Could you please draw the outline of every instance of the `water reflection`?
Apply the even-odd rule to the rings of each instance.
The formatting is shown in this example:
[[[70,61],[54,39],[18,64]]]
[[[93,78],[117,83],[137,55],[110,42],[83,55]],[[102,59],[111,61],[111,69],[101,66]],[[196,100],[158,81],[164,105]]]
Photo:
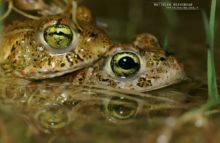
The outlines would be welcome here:
[[[6,128],[11,125],[15,125],[29,133],[31,139],[37,137],[37,141],[40,137],[41,140],[46,141],[53,138],[53,142],[70,142],[75,141],[82,142],[82,140],[91,141],[91,138],[95,143],[96,141],[95,135],[103,133],[103,138],[112,140],[112,137],[117,140],[123,137],[123,134],[127,136],[131,136],[135,134],[136,137],[141,136],[148,130],[154,129],[155,127],[166,123],[165,118],[170,117],[177,117],[186,111],[201,104],[204,100],[200,97],[195,96],[191,96],[186,93],[182,92],[178,86],[163,89],[146,93],[142,93],[134,91],[120,90],[102,86],[86,85],[77,86],[70,83],[53,81],[49,82],[44,81],[27,83],[17,81],[16,85],[2,81],[0,88],[1,93],[0,96],[0,122],[6,116],[10,116],[7,120]],[[15,121],[24,121],[26,125],[20,124],[14,124]]]
[[[137,114],[141,107],[140,103],[135,100],[130,99],[125,97],[118,97],[116,96],[111,98],[106,101],[104,101],[104,110],[106,115],[109,119],[109,121],[117,123],[117,122],[122,121],[131,120],[129,119],[135,118],[136,114]]]
[[[35,113],[35,118],[43,128],[50,130],[54,130],[63,128],[63,127],[67,126],[70,121],[70,117],[69,117],[67,109],[60,105],[49,105]]]

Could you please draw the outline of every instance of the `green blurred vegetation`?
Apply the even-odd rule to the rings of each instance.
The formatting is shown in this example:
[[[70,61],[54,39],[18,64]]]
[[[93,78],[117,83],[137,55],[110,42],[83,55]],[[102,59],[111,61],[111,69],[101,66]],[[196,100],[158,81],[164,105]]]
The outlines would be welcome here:
[[[216,75],[214,59],[214,46],[215,40],[214,42],[215,36],[215,32],[216,14],[217,0],[212,0],[211,3],[210,16],[209,21],[208,23],[208,19],[205,13],[203,12],[204,25],[205,25],[206,36],[208,44],[208,48],[207,53],[208,53],[207,57],[207,61],[208,85],[208,100],[207,102],[208,106],[212,106],[220,103],[220,100],[218,92]]]

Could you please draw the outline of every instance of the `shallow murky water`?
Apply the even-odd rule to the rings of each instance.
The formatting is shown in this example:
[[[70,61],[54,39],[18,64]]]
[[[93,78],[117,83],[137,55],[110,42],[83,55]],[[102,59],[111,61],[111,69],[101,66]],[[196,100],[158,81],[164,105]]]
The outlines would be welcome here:
[[[153,1],[139,0],[110,0],[112,1],[93,0],[83,2],[90,7],[97,19],[99,25],[103,26],[115,41],[128,41],[136,36],[136,34],[142,32],[149,32],[157,36],[163,46],[166,38],[171,49],[184,65],[188,76],[193,79],[169,87],[154,91],[145,93],[141,93],[136,91],[120,91],[111,88],[88,85],[76,86],[72,84],[58,81],[49,81],[26,83],[26,81],[19,80],[14,84],[10,83],[15,79],[1,79],[0,86],[0,143],[33,143],[37,142],[60,143],[68,143],[72,142],[81,143],[132,143],[136,142],[145,143],[184,143],[188,142],[197,143],[217,143],[220,139],[220,111],[218,107],[208,112],[193,112],[195,107],[199,107],[206,102],[207,96],[206,73],[206,46],[204,30],[202,22],[201,9],[209,10],[209,1],[199,1],[193,0],[191,2],[201,10],[184,10],[175,11],[174,16],[170,16],[160,7],[154,7]],[[220,54],[219,48],[220,44],[216,39],[216,55]],[[220,64],[216,63],[217,76],[220,75]],[[216,31],[220,31],[218,25]],[[216,32],[218,38],[220,32]],[[220,60],[218,55],[216,61]]]
[[[95,142],[147,142],[155,142],[162,137],[164,133],[171,132],[176,133],[176,131],[165,131],[172,130],[172,126],[182,114],[204,103],[206,98],[206,90],[203,85],[195,87],[188,82],[180,84],[159,90],[146,93],[120,91],[113,89],[107,89],[100,87],[90,85],[86,85],[78,87],[68,83],[62,83],[61,86],[59,82],[49,83],[44,82],[40,83],[35,83],[24,85],[1,84],[1,96],[0,100],[1,110],[0,126],[1,136],[0,135],[1,142],[45,142]],[[195,126],[191,125],[186,125],[194,130]],[[184,136],[181,132],[178,136]],[[191,89],[192,85],[196,88]],[[182,130],[189,130],[188,128]]]

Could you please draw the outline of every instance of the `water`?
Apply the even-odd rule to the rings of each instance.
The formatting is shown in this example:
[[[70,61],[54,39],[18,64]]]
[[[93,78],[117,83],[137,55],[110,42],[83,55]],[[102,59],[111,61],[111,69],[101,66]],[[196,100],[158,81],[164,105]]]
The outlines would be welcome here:
[[[122,41],[130,41],[137,33],[144,32],[149,32],[157,36],[163,46],[167,38],[169,47],[184,65],[187,75],[193,79],[191,80],[159,90],[145,93],[120,91],[114,89],[98,86],[87,85],[79,86],[75,86],[69,83],[61,83],[58,81],[25,83],[27,82],[19,79],[15,85],[10,83],[15,79],[1,79],[0,86],[0,143],[33,143],[37,142],[60,143],[68,143],[72,142],[81,143],[132,143],[136,142],[143,143],[181,143],[190,142],[197,143],[210,142],[217,143],[220,139],[219,108],[217,107],[210,111],[204,113],[192,111],[206,102],[207,96],[206,73],[206,49],[205,36],[201,17],[200,10],[180,11],[173,13],[169,11],[165,11],[160,7],[156,7],[151,3],[154,1],[138,0],[113,0],[109,1],[95,0],[84,1],[92,10],[99,24],[105,27],[110,36],[117,42]],[[193,4],[198,6],[201,9],[209,10],[209,1],[200,1],[192,0]],[[218,62],[216,68],[218,77],[220,71],[220,66]],[[220,49],[216,48],[216,55],[219,55]],[[217,37],[219,37],[219,26],[217,26]],[[220,44],[216,39],[216,47],[220,46]],[[215,61],[219,61],[219,56],[217,56]]]
[[[1,84],[0,112],[1,116],[0,121],[0,142],[6,143],[9,142],[53,142],[57,143],[64,142],[122,142],[151,142],[155,142],[164,136],[168,138],[168,132],[171,140],[176,136],[176,130],[180,130],[178,136],[186,136],[185,133],[188,130],[198,130],[194,124],[194,120],[185,126],[179,125],[176,123],[181,119],[183,114],[192,109],[198,107],[205,102],[207,90],[204,85],[194,84],[190,81],[166,88],[146,93],[131,92],[127,92],[110,89],[107,90],[103,87],[89,85],[75,86],[69,83],[51,82],[41,82],[24,84],[21,80],[19,85],[8,84],[5,82]],[[195,132],[196,137],[203,137],[199,135]],[[206,128],[202,126],[201,128],[206,132]],[[218,118],[218,114],[214,113]],[[183,137],[180,141],[184,141]],[[219,112],[217,109],[215,112]],[[207,120],[206,116],[204,119]],[[193,135],[191,138],[194,139]],[[209,124],[209,122],[204,125]]]

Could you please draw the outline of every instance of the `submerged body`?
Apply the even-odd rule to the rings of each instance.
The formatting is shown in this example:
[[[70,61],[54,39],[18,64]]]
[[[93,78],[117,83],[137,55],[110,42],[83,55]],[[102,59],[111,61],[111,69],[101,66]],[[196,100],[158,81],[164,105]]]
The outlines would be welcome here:
[[[80,71],[76,74],[72,74],[70,81],[76,84],[89,84],[94,85],[111,87],[115,88],[120,89],[143,91],[148,91],[164,87],[178,82],[185,79],[185,75],[182,64],[178,62],[174,56],[168,55],[166,53],[159,45],[157,39],[153,36],[149,34],[141,34],[136,37],[136,40],[129,44],[120,44],[112,46],[108,52],[106,53],[105,57],[100,60],[93,66],[84,69]]]
[[[63,75],[67,73],[72,72],[92,64],[92,63],[100,58],[108,49],[111,43],[110,40],[103,30],[99,29],[89,21],[84,20],[78,21],[76,24],[70,17],[58,16],[47,16],[49,17],[42,18],[38,20],[33,20],[21,22],[16,22],[12,25],[8,26],[4,29],[4,34],[1,47],[0,62],[1,73],[3,76],[18,77],[28,79],[41,79],[50,78]]]

